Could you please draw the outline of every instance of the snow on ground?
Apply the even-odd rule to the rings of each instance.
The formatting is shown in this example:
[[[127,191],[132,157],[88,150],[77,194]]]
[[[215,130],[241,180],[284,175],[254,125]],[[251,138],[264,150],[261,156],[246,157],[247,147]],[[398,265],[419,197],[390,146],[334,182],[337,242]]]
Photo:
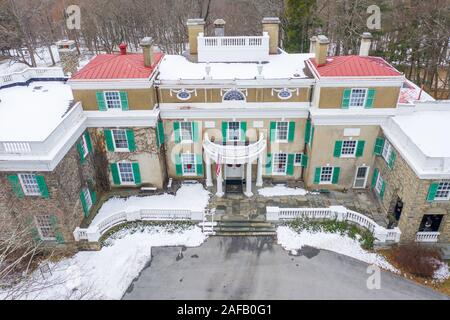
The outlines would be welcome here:
[[[9,59],[0,62],[0,75],[9,74],[9,73],[18,72],[22,71],[29,67],[26,65],[21,63],[17,63]],[[37,67],[47,67],[52,65],[51,57],[49,51],[47,47],[41,47],[36,49],[35,57],[36,61]],[[52,45],[51,48],[55,61],[57,65],[60,60],[58,52],[56,45]]]
[[[448,264],[445,262],[439,262],[439,268],[434,272],[433,279],[434,279],[440,282],[443,281],[444,281],[450,278],[450,273]]]
[[[120,299],[133,280],[138,276],[140,272],[151,261],[151,248],[157,246],[185,246],[192,247],[201,245],[206,239],[200,228],[193,226],[183,231],[171,232],[163,227],[148,227],[133,233],[128,230],[119,231],[115,238],[107,240],[110,245],[104,247],[99,251],[85,251],[77,253],[73,257],[61,260],[51,266],[52,274],[42,284],[37,292],[21,297],[23,299],[37,299],[42,300],[55,299]],[[36,270],[33,275],[37,279],[42,279],[40,272]],[[2,297],[2,292],[0,292],[0,300]]]
[[[115,197],[108,200],[103,204],[98,213],[92,221],[91,226],[95,225],[110,215],[126,210],[153,209],[180,209],[196,211],[201,211],[205,209],[209,201],[210,193],[204,189],[202,184],[198,183],[196,184],[192,184],[182,185],[177,191],[176,195],[171,195],[166,193],[161,195],[145,196],[142,197],[136,196],[125,198],[119,198]]]
[[[28,86],[18,86],[0,90],[0,140],[6,141],[10,140],[15,141],[44,141],[48,136],[57,126],[62,121],[62,117],[66,112],[73,97],[70,86],[61,82],[33,82]]]
[[[317,232],[313,232],[305,230],[299,233],[295,232],[292,228],[285,226],[281,226],[277,228],[277,235],[278,243],[285,249],[291,251],[300,249],[304,246],[308,246],[331,251],[354,258],[369,264],[374,264],[384,269],[397,273],[399,272],[395,267],[385,260],[385,258],[378,254],[369,252],[361,248],[361,247],[358,241],[349,237],[334,233]]]
[[[261,195],[265,197],[283,196],[298,195],[306,195],[307,191],[301,188],[290,188],[283,184],[278,184],[272,187],[267,187],[259,189],[258,192]]]

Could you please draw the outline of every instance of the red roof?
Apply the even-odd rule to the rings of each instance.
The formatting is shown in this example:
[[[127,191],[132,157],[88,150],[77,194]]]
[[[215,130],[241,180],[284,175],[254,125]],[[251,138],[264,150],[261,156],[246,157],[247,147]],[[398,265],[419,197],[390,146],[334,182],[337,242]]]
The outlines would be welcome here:
[[[402,74],[380,57],[351,55],[349,56],[340,56],[328,57],[326,64],[318,67],[314,58],[310,58],[311,63],[315,68],[320,77],[382,77],[399,76]]]
[[[128,53],[124,55],[120,54],[104,54],[98,55],[79,71],[72,76],[71,80],[100,79],[120,79],[143,78],[149,78],[153,72],[154,66],[150,67],[144,66],[144,58],[143,54],[136,54]],[[159,62],[163,54],[158,52],[155,56],[155,65]]]

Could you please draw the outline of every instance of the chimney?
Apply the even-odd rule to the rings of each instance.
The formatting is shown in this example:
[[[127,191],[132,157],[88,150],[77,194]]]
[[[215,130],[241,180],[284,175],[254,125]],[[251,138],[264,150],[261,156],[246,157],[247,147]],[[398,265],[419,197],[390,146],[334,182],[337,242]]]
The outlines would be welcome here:
[[[318,66],[322,66],[322,65],[326,64],[326,61],[328,53],[328,48],[329,42],[328,38],[324,35],[319,35],[318,37],[317,35],[317,40],[315,50],[315,59]]]
[[[63,40],[56,42],[56,43],[64,74],[70,76],[72,75],[78,70],[79,60],[78,54],[75,41],[71,40]]]
[[[187,22],[188,31],[189,43],[189,51],[190,55],[197,55],[198,53],[198,42],[197,38],[200,33],[204,33],[204,27],[205,23],[204,19],[198,18],[200,19],[188,19]]]
[[[317,41],[317,37],[316,36],[312,36],[310,39],[310,49],[309,49],[310,51],[308,52],[313,53],[315,52],[316,43]]]
[[[361,37],[361,42],[359,54],[361,56],[369,56],[370,46],[371,48],[372,37],[371,33],[367,32],[364,32]]]
[[[145,37],[141,40],[140,45],[143,49],[144,61],[144,65],[147,67],[152,67],[154,63],[154,52],[153,41],[151,37]]]
[[[222,19],[216,19],[214,22],[214,28],[215,36],[218,37],[222,37],[225,35],[224,31],[225,25],[225,21]]]
[[[122,42],[119,46],[120,51],[120,55],[126,55],[127,53],[127,44]]]
[[[267,32],[269,36],[269,54],[277,54],[278,52],[279,40],[279,29],[280,19],[277,17],[266,17],[262,19],[263,29],[263,33]]]

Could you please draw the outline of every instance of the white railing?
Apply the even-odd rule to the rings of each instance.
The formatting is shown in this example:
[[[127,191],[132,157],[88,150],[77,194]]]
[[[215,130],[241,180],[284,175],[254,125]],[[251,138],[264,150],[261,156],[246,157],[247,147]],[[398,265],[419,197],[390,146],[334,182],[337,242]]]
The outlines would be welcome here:
[[[266,141],[264,138],[263,134],[261,134],[259,139],[257,142],[247,145],[231,145],[233,144],[226,145],[218,144],[211,141],[207,133],[205,133],[204,137],[203,148],[206,154],[210,156],[210,158],[215,159],[219,156],[223,164],[224,163],[241,164],[246,163],[255,159],[266,149]]]
[[[16,83],[25,83],[31,79],[54,78],[65,78],[62,68],[55,67],[53,68],[28,68],[22,71],[8,74],[0,75],[0,87]]]
[[[121,211],[110,215],[86,228],[81,228],[77,227],[74,231],[73,234],[76,241],[87,240],[90,242],[97,242],[104,233],[115,226],[126,222],[139,221],[182,221],[186,220],[201,221],[204,219],[204,211],[195,211],[184,209],[141,209],[139,210]]]
[[[434,243],[432,242],[437,242],[439,238],[440,232],[417,232],[416,235],[415,241],[418,242],[429,242]]]
[[[198,62],[231,62],[268,61],[269,55],[269,35],[263,32],[263,36],[250,36],[228,37],[205,37],[203,33],[200,33],[197,39],[198,43]]]
[[[23,141],[4,141],[0,142],[0,155],[43,155],[47,154],[59,143],[64,139],[62,139],[67,133],[76,129],[78,125],[82,124],[86,117],[85,116],[82,109],[81,102],[77,102],[67,113],[62,119],[61,123],[54,129],[44,141],[35,141],[31,142]]]
[[[266,217],[267,221],[275,221],[292,220],[297,218],[318,219],[335,219],[338,221],[347,221],[352,222],[370,231],[374,236],[376,240],[376,243],[385,243],[386,241],[399,242],[400,240],[401,232],[399,228],[389,229],[384,228],[368,217],[364,215],[348,209],[342,206],[331,206],[328,208],[290,208],[268,207],[266,209]]]

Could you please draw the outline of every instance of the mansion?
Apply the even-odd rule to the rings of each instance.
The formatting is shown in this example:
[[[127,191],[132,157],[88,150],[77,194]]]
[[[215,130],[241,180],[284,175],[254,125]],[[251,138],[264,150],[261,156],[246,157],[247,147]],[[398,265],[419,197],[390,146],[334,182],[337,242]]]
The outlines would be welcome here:
[[[0,76],[0,208],[7,218],[32,225],[36,237],[45,241],[65,244],[74,242],[73,232],[90,214],[101,193],[100,186],[107,185],[112,189],[164,189],[171,180],[200,180],[219,198],[230,192],[239,192],[251,198],[265,182],[300,181],[306,189],[315,191],[361,189],[371,190],[386,213],[396,213],[402,240],[450,243],[450,101],[436,101],[382,58],[370,56],[371,34],[363,33],[359,54],[346,56],[328,56],[329,39],[324,35],[312,36],[310,53],[287,53],[279,48],[279,18],[263,18],[261,36],[225,37],[223,20],[215,24],[215,36],[206,35],[204,20],[188,19],[189,49],[182,55],[169,55],[159,51],[148,36],[141,41],[142,53],[127,53],[127,44],[120,44],[118,53],[98,55],[78,71],[74,41],[59,41],[58,46],[64,69],[27,69],[25,74]]]

